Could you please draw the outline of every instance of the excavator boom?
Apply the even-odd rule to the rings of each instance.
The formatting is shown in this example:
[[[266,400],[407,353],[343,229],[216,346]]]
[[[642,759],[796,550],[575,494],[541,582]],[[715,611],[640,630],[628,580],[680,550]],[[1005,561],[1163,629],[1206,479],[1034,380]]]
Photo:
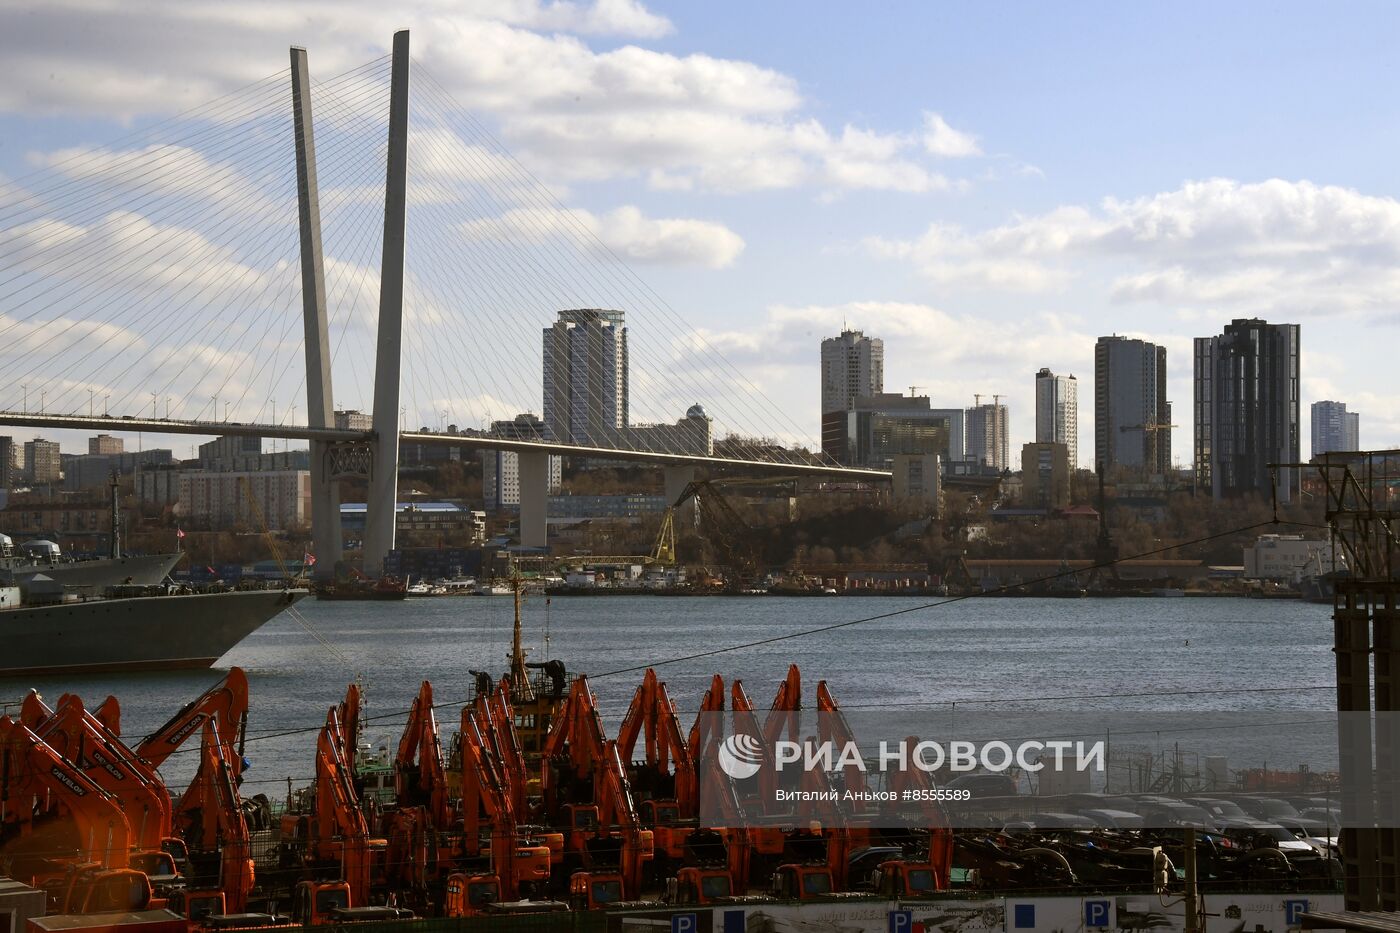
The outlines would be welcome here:
[[[241,769],[241,741],[248,711],[248,684],[245,672],[241,668],[233,667],[224,678],[199,697],[189,703],[157,731],[146,737],[136,748],[136,753],[153,767],[157,768],[212,717],[216,717],[219,724],[219,740],[224,744],[226,757],[237,775]]]

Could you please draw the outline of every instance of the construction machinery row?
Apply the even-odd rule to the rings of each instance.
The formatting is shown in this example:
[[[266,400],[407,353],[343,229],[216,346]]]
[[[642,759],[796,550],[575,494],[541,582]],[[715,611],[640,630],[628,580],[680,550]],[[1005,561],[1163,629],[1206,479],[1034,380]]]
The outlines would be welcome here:
[[[758,826],[741,818],[779,800],[770,776],[735,781],[714,763],[720,737],[711,714],[725,713],[737,732],[771,741],[795,727],[803,702],[800,671],[792,665],[762,718],[740,682],[713,677],[693,726],[684,731],[664,682],[647,669],[614,738],[607,736],[587,677],[569,678],[562,662],[526,664],[517,615],[509,668],[500,679],[475,671],[473,697],[455,713],[458,727],[444,748],[436,703],[430,682],[422,682],[393,757],[376,764],[361,740],[362,696],[356,683],[327,713],[316,742],[314,783],[290,793],[278,815],[263,796],[240,797],[248,706],[248,679],[237,668],[138,744],[123,741],[118,702],[111,697],[91,712],[72,694],[50,707],[32,691],[15,719],[0,717],[0,873],[45,890],[51,914],[98,915],[165,908],[208,930],[611,908],[648,904],[707,905],[862,898],[920,898],[961,887],[1008,890],[1071,886],[1088,877],[1092,884],[1161,887],[1173,880],[1170,839],[1146,846],[1136,835],[1104,832],[1049,842],[1043,836],[950,830],[923,771],[897,772],[896,798],[925,800],[900,830],[879,819],[840,819],[821,802],[834,790],[865,792],[864,771],[802,771],[803,804]],[[157,769],[184,744],[196,742],[200,763],[185,793],[173,797]],[[851,738],[835,699],[822,681],[813,704],[839,743]]]

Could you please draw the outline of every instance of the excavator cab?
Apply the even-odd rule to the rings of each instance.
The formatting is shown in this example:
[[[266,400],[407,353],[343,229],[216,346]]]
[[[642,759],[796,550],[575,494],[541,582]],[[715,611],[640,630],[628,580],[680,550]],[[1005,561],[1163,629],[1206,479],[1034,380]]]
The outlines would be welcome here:
[[[586,847],[588,839],[597,832],[599,825],[599,808],[595,805],[567,804],[564,808],[564,814],[568,831],[567,842],[568,849],[577,853]]]
[[[772,878],[772,893],[776,898],[791,900],[806,900],[819,898],[831,894],[834,890],[830,868],[824,865],[803,865],[789,864],[780,866],[775,872]]]
[[[515,850],[515,877],[518,882],[546,882],[550,879],[552,859],[550,846],[541,843],[518,844]]]
[[[893,860],[881,863],[873,879],[874,890],[879,894],[886,897],[915,897],[931,895],[938,891],[937,880],[932,866],[928,864]]]
[[[134,853],[130,858],[128,866],[144,873],[155,886],[166,886],[179,882],[181,875],[173,855],[165,850]]]
[[[500,879],[494,875],[470,875],[462,873],[454,873],[448,876],[445,889],[444,912],[445,917],[475,916],[482,913],[486,905],[499,902],[501,898],[501,888]]]
[[[140,911],[152,907],[153,893],[149,879],[143,872],[135,869],[95,869],[91,867],[82,867],[72,872],[62,893],[62,900],[58,906],[59,913],[102,913]]]
[[[177,868],[184,865],[188,861],[189,855],[188,847],[183,839],[176,837],[168,837],[161,840],[160,848],[164,852],[169,854]]]
[[[570,879],[570,898],[572,910],[593,910],[607,907],[623,901],[623,886],[621,874],[612,873],[595,873],[579,871],[573,874]]]
[[[218,890],[196,890],[180,889],[171,893],[167,902],[167,909],[179,914],[194,922],[200,922],[211,916],[218,916],[226,913],[226,902],[223,892]]]
[[[333,911],[351,907],[350,886],[345,882],[328,882],[322,883],[308,881],[299,883],[296,889],[293,902],[292,917],[294,921],[303,925],[321,925],[333,922]]]
[[[642,825],[652,827],[671,825],[679,822],[681,818],[679,804],[674,800],[660,800],[652,799],[641,801],[639,809],[639,815]]]
[[[727,870],[716,868],[701,868],[692,866],[681,868],[669,886],[668,899],[674,905],[705,905],[717,903],[732,897],[734,893],[731,879]]]

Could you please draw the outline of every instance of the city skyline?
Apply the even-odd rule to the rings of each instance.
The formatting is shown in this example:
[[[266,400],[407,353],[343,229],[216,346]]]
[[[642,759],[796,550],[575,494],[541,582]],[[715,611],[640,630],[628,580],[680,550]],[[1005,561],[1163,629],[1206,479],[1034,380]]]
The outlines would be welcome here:
[[[1388,335],[1400,320],[1387,310],[1400,204],[1381,155],[1393,146],[1385,114],[1344,120],[1336,108],[1384,75],[1384,50],[1356,37],[1386,35],[1397,12],[1366,3],[1319,27],[1301,3],[1274,8],[1266,31],[1275,38],[1306,34],[1306,44],[1257,45],[1258,21],[1240,11],[1198,7],[1207,42],[1162,11],[1068,11],[1058,17],[1025,4],[1004,21],[983,10],[935,11],[900,5],[881,18],[831,6],[795,36],[777,10],[744,11],[746,30],[727,29],[741,9],[724,3],[702,14],[675,3],[465,5],[457,19],[425,5],[317,17],[293,25],[234,14],[211,45],[207,13],[168,18],[170,59],[150,55],[140,17],[113,17],[71,0],[30,7],[6,35],[0,120],[13,144],[0,153],[0,183],[23,190],[26,176],[85,149],[109,155],[122,135],[268,74],[283,62],[286,44],[308,45],[316,74],[336,74],[383,47],[394,25],[416,28],[422,62],[578,213],[574,215],[781,408],[798,413],[795,439],[816,445],[821,425],[799,388],[812,383],[807,338],[849,327],[883,335],[890,347],[885,383],[921,387],[940,404],[964,406],[974,392],[996,391],[1009,401],[1012,439],[1033,438],[1034,404],[1021,372],[1086,372],[1096,335],[1111,332],[1147,339],[1184,363],[1195,339],[1245,315],[1299,322],[1310,331],[1301,366],[1302,400],[1343,398],[1367,414],[1367,436],[1378,446],[1400,445],[1400,398],[1382,377],[1385,339],[1363,340],[1369,328]],[[836,81],[831,70],[850,38],[882,47],[881,61]],[[685,399],[654,396],[645,420],[669,420],[699,400],[724,424],[724,406],[688,391]],[[1016,60],[1018,72],[999,84],[963,80],[978,65]],[[438,422],[436,393],[418,385],[409,424]],[[1192,414],[1179,404],[1172,445],[1183,465],[1191,448]],[[337,406],[367,409],[366,388],[338,379]],[[1170,366],[1169,398],[1190,397],[1190,367]],[[493,417],[540,404],[513,396],[481,403]],[[1234,106],[1204,113],[1194,101],[1220,92],[1222,73]],[[1262,49],[1246,70],[1234,58],[1240,46]],[[1092,35],[1114,35],[1119,41],[1083,54]],[[92,19],[117,40],[90,43]],[[1302,143],[1282,125],[1320,128]],[[463,48],[492,48],[489,67]],[[554,59],[561,64],[538,81],[536,64]],[[628,317],[635,335],[656,325]],[[1322,84],[1299,77],[1310,70],[1329,75]],[[1180,72],[1183,53],[1203,67]],[[1092,137],[1091,153],[1068,137]],[[587,99],[590,124],[573,109]],[[1115,113],[1110,133],[1096,116]],[[1086,404],[1081,433],[1094,429]]]

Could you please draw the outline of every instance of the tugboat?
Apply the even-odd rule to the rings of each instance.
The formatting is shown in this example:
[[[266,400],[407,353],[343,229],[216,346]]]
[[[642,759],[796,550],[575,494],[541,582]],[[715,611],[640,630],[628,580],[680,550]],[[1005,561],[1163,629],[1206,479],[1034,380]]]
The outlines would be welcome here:
[[[356,571],[354,576],[330,582],[313,584],[312,591],[317,598],[323,600],[404,600],[407,596],[408,590],[407,581],[387,574],[373,581]]]

